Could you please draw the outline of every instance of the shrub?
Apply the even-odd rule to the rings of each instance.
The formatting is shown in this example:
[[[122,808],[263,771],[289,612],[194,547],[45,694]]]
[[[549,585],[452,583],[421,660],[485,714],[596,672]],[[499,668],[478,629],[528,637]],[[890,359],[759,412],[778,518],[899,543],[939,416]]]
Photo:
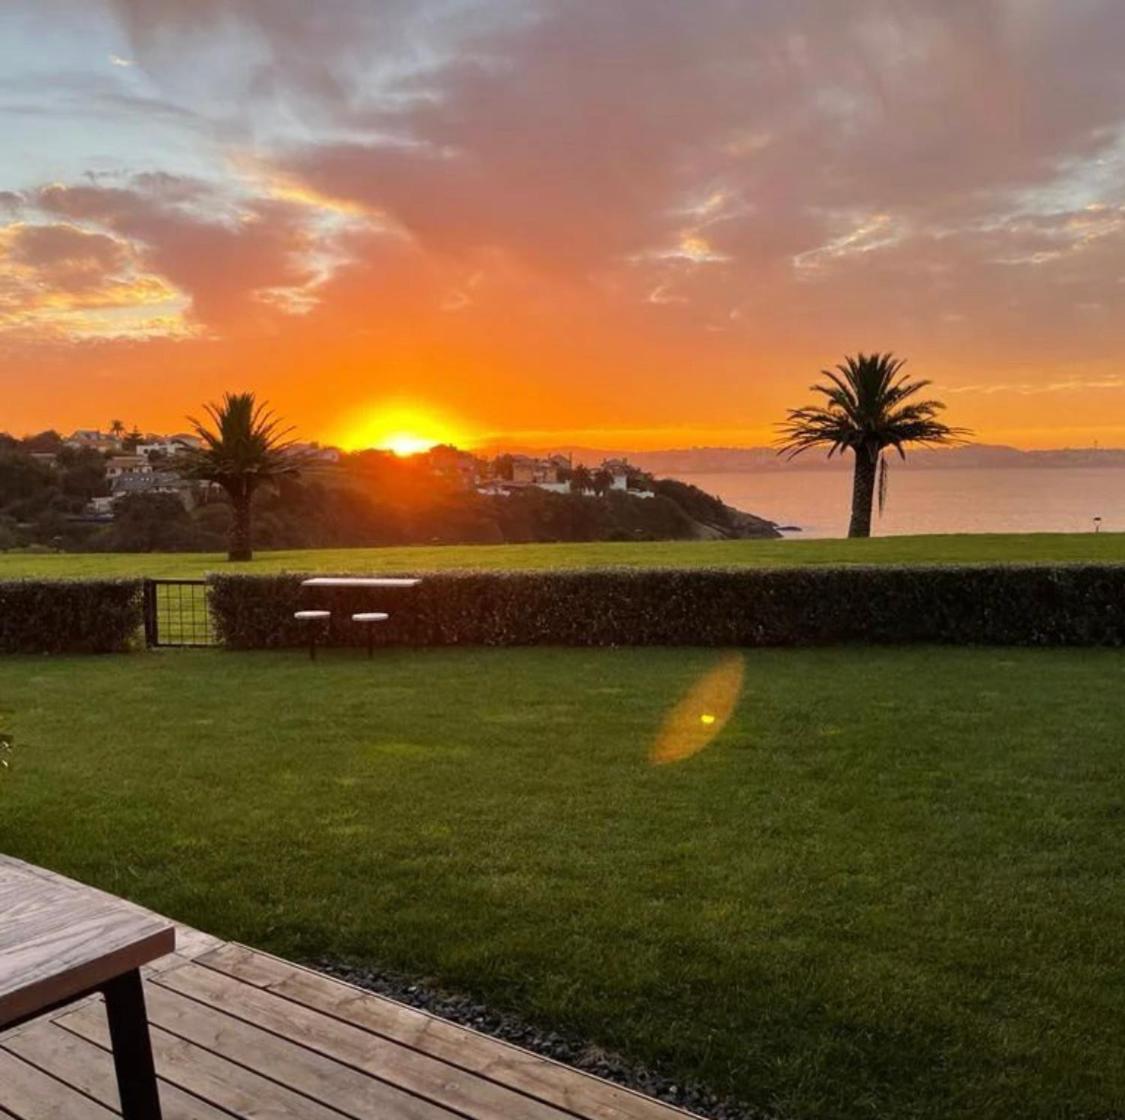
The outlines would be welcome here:
[[[126,649],[142,624],[141,582],[137,580],[50,581],[18,580],[0,582],[0,653],[94,653],[119,651]]]
[[[366,632],[348,620],[354,610],[386,609],[392,619],[375,630],[378,643],[413,645],[643,645],[766,646],[869,642],[926,642],[1033,645],[1119,645],[1125,643],[1125,566],[1010,566],[645,570],[628,569],[513,573],[444,572],[427,575],[418,587],[407,590],[302,590],[299,576],[213,576],[211,604],[217,631],[224,644],[237,649],[295,646],[307,642],[308,632],[291,617],[301,607],[322,606],[333,609],[333,644],[360,644]]]

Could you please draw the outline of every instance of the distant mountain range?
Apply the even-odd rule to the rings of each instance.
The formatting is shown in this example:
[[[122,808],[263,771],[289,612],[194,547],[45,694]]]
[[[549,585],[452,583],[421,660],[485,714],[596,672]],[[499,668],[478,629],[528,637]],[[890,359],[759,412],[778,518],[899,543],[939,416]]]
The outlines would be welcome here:
[[[837,456],[829,461],[823,453],[809,452],[792,461],[778,456],[774,448],[699,447],[651,451],[621,452],[582,447],[562,447],[549,450],[572,455],[575,462],[597,464],[608,458],[626,458],[637,467],[659,476],[678,476],[705,473],[851,470],[851,456]],[[918,449],[908,452],[906,461],[900,463],[895,455],[897,469],[923,470],[936,469],[992,469],[1125,468],[1125,449],[1080,448],[1076,449],[1026,450],[1000,445],[970,444],[962,447],[938,449]],[[505,447],[506,451],[539,454],[545,449]]]

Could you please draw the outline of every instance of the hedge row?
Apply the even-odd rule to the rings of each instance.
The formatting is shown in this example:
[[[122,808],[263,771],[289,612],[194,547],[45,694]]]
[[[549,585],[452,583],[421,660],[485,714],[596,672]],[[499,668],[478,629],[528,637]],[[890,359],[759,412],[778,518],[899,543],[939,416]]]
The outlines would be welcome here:
[[[97,653],[121,651],[129,646],[142,624],[142,586],[139,580],[18,580],[0,582],[0,653]]]
[[[392,620],[376,628],[379,643],[424,646],[554,644],[580,646],[642,645],[769,646],[854,642],[1049,645],[1125,645],[1125,566],[1072,565],[1064,566],[1004,566],[645,570],[506,573],[437,573],[410,590],[302,590],[299,576],[211,576],[211,606],[218,634],[225,645],[237,649],[296,646],[307,642],[308,630],[291,617],[296,609],[328,606],[333,612],[332,644],[360,644],[366,632],[347,621],[354,610],[386,609]]]

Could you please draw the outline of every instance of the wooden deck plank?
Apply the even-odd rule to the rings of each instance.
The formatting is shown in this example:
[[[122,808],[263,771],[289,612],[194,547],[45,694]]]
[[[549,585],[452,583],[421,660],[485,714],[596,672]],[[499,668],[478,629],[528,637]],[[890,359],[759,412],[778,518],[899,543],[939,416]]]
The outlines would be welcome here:
[[[42,1070],[115,1111],[119,1109],[119,1097],[111,1053],[47,1020],[36,1020],[17,1036],[12,1038],[5,1048]],[[159,1084],[164,1120],[231,1120],[231,1113],[220,1110],[166,1082]]]
[[[153,1053],[158,1074],[161,1078],[198,1097],[245,1120],[339,1120],[342,1114],[265,1077],[157,1028],[151,1030]],[[109,1047],[109,1035],[104,1016],[95,1004],[87,1004],[75,1010],[60,1014],[55,1020],[57,1024],[100,1046]],[[278,1070],[273,1074],[283,1079],[286,1071]],[[179,975],[183,968],[169,975]]]
[[[359,1120],[454,1120],[457,1115],[313,1051],[230,1016],[155,983],[148,988],[149,1022],[176,1036],[219,1053],[233,1062],[276,1077],[281,1070],[286,1084]]]
[[[7,1051],[0,1050],[0,1086],[2,1090],[0,1106],[19,1120],[114,1120],[119,1114],[102,1106]]]
[[[157,984],[173,989],[378,1078],[476,1120],[574,1120],[572,1115],[494,1082],[456,1068],[436,1059],[241,981],[196,962],[153,980]]]
[[[692,1114],[421,1011],[232,942],[198,958],[197,963],[285,997],[296,1002],[438,1058],[450,1064],[509,1086],[580,1116],[606,1120],[679,1120]]]

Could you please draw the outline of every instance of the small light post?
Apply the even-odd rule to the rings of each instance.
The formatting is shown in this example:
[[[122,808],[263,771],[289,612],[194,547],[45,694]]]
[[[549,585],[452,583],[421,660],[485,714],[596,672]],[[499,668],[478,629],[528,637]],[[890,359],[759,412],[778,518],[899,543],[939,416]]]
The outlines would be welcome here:
[[[1095,533],[1099,533],[1102,519],[1100,516],[1093,516],[1094,530]]]

